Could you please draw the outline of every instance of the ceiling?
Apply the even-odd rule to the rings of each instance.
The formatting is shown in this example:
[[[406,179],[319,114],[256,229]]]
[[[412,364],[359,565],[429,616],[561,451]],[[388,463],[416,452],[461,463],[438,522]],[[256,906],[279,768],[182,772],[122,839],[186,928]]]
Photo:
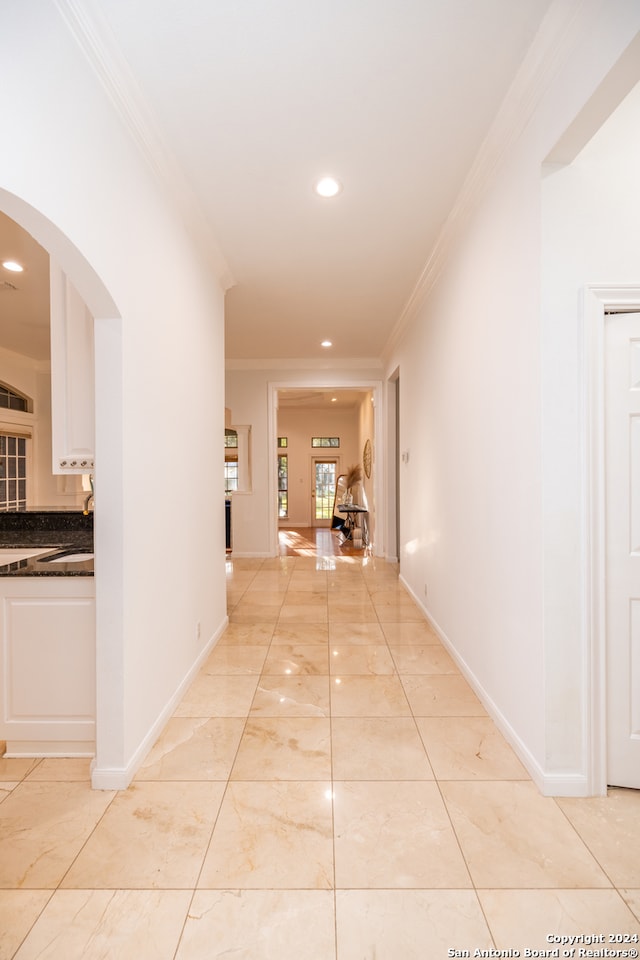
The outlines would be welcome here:
[[[413,291],[486,132],[550,3],[545,0],[270,0],[57,0],[60,10],[80,10],[92,51],[98,48],[145,128],[179,172],[186,190],[208,224],[228,270],[226,351],[235,360],[379,358]],[[7,337],[13,349],[38,352],[41,336],[33,314],[38,299],[26,294],[36,268],[30,267],[24,281],[24,308],[12,312],[23,294],[0,292],[0,314],[4,346],[12,316],[23,325]],[[317,177],[334,174],[344,187],[335,199],[321,199],[312,190]],[[319,345],[327,337],[334,345],[327,350]]]
[[[356,411],[364,398],[371,398],[371,391],[365,388],[325,389],[319,387],[314,389],[308,388],[278,388],[278,408],[288,408],[310,410],[325,410]]]
[[[8,217],[0,215],[0,346],[38,361],[46,361],[49,356],[49,258],[45,250],[27,233]],[[1,265],[7,259],[16,261],[25,267],[22,273],[14,273],[5,269]]]

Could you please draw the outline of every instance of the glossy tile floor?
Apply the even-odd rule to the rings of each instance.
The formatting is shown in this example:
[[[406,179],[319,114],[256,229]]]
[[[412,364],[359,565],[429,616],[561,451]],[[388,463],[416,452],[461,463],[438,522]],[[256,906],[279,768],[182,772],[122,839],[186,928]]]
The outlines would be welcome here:
[[[0,761],[0,958],[81,960],[435,960],[489,950],[563,951],[558,937],[640,936],[640,794],[614,789],[606,799],[559,800],[542,797],[399,582],[395,567],[360,555],[312,556],[303,552],[268,561],[228,561],[229,625],[128,791],[117,793],[90,790],[86,761]],[[640,944],[585,940],[581,949],[637,949]]]

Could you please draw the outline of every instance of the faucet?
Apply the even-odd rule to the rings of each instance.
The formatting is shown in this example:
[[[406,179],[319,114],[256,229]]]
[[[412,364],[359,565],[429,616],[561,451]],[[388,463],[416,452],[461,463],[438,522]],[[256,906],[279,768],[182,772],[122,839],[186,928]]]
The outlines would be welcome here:
[[[89,480],[91,489],[84,501],[84,505],[83,514],[88,517],[90,511],[89,507],[94,498],[94,490],[93,475],[90,475]]]

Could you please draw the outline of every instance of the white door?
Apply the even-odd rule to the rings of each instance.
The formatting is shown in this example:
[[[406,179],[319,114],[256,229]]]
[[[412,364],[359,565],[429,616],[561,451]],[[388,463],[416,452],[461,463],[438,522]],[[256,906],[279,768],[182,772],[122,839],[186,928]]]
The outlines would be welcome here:
[[[337,473],[337,458],[324,458],[312,458],[312,526],[330,526],[333,515],[333,511]]]
[[[605,568],[606,586],[607,711],[607,780],[610,785],[640,788],[640,313],[612,315],[605,320],[605,475],[606,503],[605,516],[606,538]]]

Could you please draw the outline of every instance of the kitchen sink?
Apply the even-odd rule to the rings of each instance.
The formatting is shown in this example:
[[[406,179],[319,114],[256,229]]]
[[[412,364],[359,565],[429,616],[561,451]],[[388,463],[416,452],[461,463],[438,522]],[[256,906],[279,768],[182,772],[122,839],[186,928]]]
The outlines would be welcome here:
[[[59,554],[48,558],[43,558],[46,562],[57,563],[64,563],[89,561],[94,559],[94,553],[76,553]]]
[[[3,566],[29,559],[49,552],[55,547],[43,547],[27,549],[25,548],[16,548],[0,547],[0,566]]]

